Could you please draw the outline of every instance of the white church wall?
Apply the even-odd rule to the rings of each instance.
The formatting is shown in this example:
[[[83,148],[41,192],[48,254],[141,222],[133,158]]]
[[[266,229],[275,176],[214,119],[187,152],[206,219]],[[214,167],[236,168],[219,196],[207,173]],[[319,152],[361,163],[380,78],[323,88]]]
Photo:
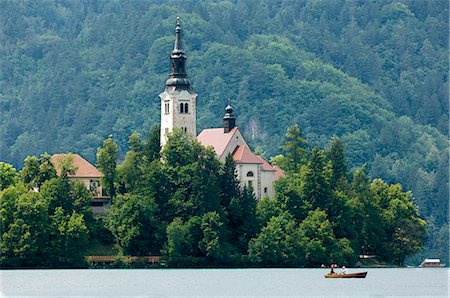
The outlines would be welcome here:
[[[161,146],[164,146],[167,140],[167,133],[169,133],[176,128],[185,128],[187,132],[196,137],[196,100],[197,94],[189,92],[185,90],[170,92],[165,91],[160,94],[161,102]],[[188,112],[181,113],[180,106],[181,103],[188,104]],[[170,104],[167,111],[166,104]]]
[[[275,199],[275,194],[274,183],[275,181],[274,172],[270,171],[261,171],[261,198],[267,196],[271,199]]]
[[[247,185],[251,184],[254,190],[254,193],[257,199],[260,199],[261,197],[260,187],[257,186],[261,183],[258,181],[258,177],[260,177],[258,173],[260,170],[260,165],[258,164],[237,164],[236,166],[238,179],[240,183],[240,185],[242,189]],[[253,173],[253,176],[248,176],[249,172]]]

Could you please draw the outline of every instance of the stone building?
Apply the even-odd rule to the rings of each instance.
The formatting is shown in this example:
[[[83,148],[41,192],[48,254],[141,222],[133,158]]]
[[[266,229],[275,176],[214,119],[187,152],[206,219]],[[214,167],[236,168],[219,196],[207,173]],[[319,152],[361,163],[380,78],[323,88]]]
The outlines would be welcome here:
[[[241,187],[245,185],[252,185],[256,197],[260,199],[266,196],[273,199],[275,194],[274,185],[275,180],[284,175],[283,171],[279,168],[275,166],[271,166],[264,158],[253,153],[242,133],[236,125],[236,118],[232,116],[233,110],[229,102],[228,102],[223,119],[223,127],[219,128],[211,128],[203,130],[197,137],[198,141],[205,146],[212,146],[219,160],[223,162],[228,154],[232,155],[236,166],[237,174]],[[161,102],[161,147],[165,145],[166,141],[166,135],[175,128],[182,128],[185,132],[196,136],[196,102],[197,94],[192,90],[191,83],[187,76],[186,69],[186,57],[181,45],[181,29],[179,20],[177,20],[174,49],[170,57],[170,71],[169,78],[166,82],[166,87],[164,92],[160,94]]]

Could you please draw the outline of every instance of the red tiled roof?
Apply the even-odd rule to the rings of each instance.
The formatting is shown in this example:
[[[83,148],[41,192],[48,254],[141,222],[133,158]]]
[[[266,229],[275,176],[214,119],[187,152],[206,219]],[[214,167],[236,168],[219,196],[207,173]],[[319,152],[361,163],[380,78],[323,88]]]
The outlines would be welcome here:
[[[281,178],[286,176],[285,172],[279,167],[277,165],[273,165],[273,167],[275,170],[274,177],[275,175],[275,181],[280,179]]]
[[[197,140],[205,147],[209,146],[213,147],[218,157],[222,155],[228,144],[237,130],[237,127],[235,127],[228,133],[224,133],[224,128],[217,128],[205,129],[197,136]]]
[[[261,160],[246,146],[237,146],[233,152],[233,158],[236,163],[239,163],[262,164]]]
[[[94,166],[79,155],[77,154],[72,154],[73,158],[73,164],[77,169],[74,175],[69,175],[69,177],[94,177],[98,178],[99,177],[103,177],[103,174]],[[54,165],[58,175],[60,174],[61,170],[58,164],[69,154],[54,154],[51,158],[52,165]]]
[[[275,172],[276,170],[261,156],[257,156],[262,163],[261,169],[264,171],[271,171]]]

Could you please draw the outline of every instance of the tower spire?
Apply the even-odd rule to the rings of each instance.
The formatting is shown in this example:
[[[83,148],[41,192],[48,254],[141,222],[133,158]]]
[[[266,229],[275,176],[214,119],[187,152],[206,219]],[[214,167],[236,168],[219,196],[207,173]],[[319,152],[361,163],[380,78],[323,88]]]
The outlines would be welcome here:
[[[228,98],[227,101],[227,105],[225,109],[225,113],[226,112],[223,118],[224,126],[224,133],[228,133],[235,127],[235,123],[236,119],[232,114],[233,110],[232,106],[230,104],[230,98]]]
[[[180,19],[181,18],[177,17],[176,29],[175,30],[176,33],[174,47],[173,54],[184,54],[182,50],[181,39],[181,32]]]
[[[180,20],[178,16],[175,31],[175,39],[173,52],[170,56],[170,71],[169,78],[166,82],[166,88],[175,87],[172,89],[179,90],[191,90],[190,84],[191,84],[190,80],[188,79],[185,67],[186,61],[186,57],[184,52],[182,48]]]

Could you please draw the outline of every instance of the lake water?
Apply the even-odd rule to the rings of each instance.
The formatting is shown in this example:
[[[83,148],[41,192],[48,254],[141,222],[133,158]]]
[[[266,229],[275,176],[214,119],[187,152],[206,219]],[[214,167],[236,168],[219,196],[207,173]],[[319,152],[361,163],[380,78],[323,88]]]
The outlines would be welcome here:
[[[448,297],[449,283],[449,269],[422,269],[416,268],[394,269],[350,269],[350,272],[369,271],[366,279],[326,279],[322,276],[327,273],[328,269],[188,269],[184,270],[172,269],[90,270],[5,270],[1,271],[1,289],[4,297],[20,296],[24,297],[37,296],[50,296],[65,297],[69,296],[98,297],[102,296],[151,297],[222,297],[226,296],[239,297],[281,297],[285,296],[298,297],[318,296],[329,297],[341,296],[346,297],[393,297],[402,296],[431,297]]]

